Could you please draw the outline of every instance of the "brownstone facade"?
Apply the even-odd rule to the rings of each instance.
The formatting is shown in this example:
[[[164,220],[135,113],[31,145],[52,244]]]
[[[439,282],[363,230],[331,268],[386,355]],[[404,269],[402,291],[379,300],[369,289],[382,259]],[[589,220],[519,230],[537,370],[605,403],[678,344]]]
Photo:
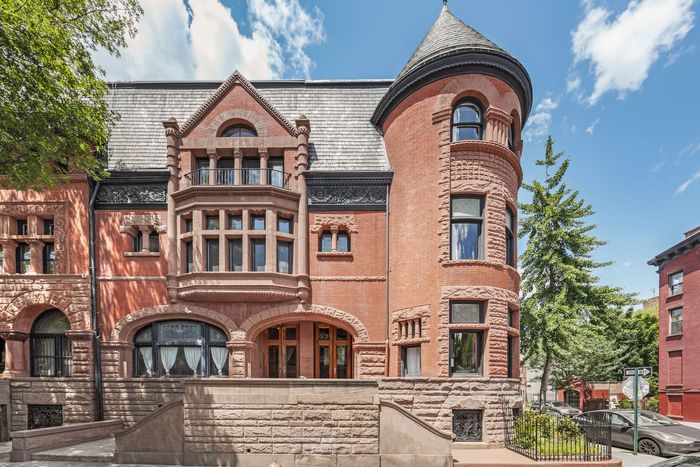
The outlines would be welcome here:
[[[5,344],[5,378],[10,380],[11,426],[25,429],[36,406],[62,406],[62,423],[85,421],[101,416],[134,422],[167,403],[183,399],[184,378],[264,378],[379,379],[378,396],[398,404],[441,430],[452,431],[455,411],[479,412],[481,441],[502,442],[500,398],[516,404],[519,361],[519,276],[515,265],[517,194],[522,180],[520,132],[531,106],[531,84],[522,64],[454,17],[445,7],[428,35],[396,80],[384,82],[248,82],[238,71],[214,88],[208,83],[115,84],[110,101],[122,117],[113,132],[108,156],[112,177],[95,185],[76,175],[69,184],[41,193],[0,190],[0,244],[3,248],[0,281],[0,332]],[[481,207],[471,220],[457,219],[456,199]],[[188,443],[212,429],[204,420],[184,433]],[[377,452],[376,432],[357,430],[357,438],[369,437],[368,452]],[[94,271],[90,270],[89,225],[95,223]],[[230,428],[264,438],[276,430],[267,426],[258,434],[251,428]],[[376,417],[377,406],[359,407],[356,415]],[[94,336],[99,335],[101,365],[95,369]],[[474,112],[476,121],[463,121],[462,112]]]

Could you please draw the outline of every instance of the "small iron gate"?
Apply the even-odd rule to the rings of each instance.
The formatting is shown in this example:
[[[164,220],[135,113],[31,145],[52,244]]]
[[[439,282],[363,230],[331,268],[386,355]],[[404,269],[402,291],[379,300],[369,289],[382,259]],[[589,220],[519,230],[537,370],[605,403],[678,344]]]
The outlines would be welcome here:
[[[500,397],[504,418],[506,448],[537,461],[603,461],[612,459],[611,430],[611,424],[606,417],[595,419],[591,417],[582,416],[571,418],[530,411],[520,411],[516,414],[503,397]]]

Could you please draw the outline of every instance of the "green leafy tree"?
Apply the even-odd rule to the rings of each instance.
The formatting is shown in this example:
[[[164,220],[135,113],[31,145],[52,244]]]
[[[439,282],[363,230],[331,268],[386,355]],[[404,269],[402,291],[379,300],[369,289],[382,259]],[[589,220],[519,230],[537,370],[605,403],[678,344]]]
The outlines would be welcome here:
[[[62,181],[70,170],[84,171],[90,177],[99,177],[102,167],[94,152],[105,149],[109,133],[109,124],[115,117],[104,102],[109,86],[101,79],[105,74],[93,62],[92,53],[100,48],[116,56],[120,48],[126,45],[126,37],[135,35],[137,22],[142,12],[137,0],[1,0],[0,5],[0,184],[19,189],[44,189]]]
[[[600,285],[594,271],[610,264],[593,261],[592,254],[596,248],[605,244],[591,233],[595,226],[587,223],[587,218],[593,214],[593,208],[579,196],[579,192],[569,189],[564,181],[570,162],[561,152],[555,153],[551,136],[547,139],[544,159],[536,161],[536,165],[545,167],[546,175],[543,182],[535,181],[523,187],[532,193],[531,203],[521,203],[520,238],[528,238],[527,248],[521,257],[522,273],[521,287],[523,295],[521,310],[522,341],[526,360],[538,355],[543,360],[543,369],[540,399],[546,400],[546,390],[556,358],[564,358],[574,336],[598,320],[598,315],[608,315],[610,309],[619,309],[634,302],[632,296],[625,294],[618,288]]]

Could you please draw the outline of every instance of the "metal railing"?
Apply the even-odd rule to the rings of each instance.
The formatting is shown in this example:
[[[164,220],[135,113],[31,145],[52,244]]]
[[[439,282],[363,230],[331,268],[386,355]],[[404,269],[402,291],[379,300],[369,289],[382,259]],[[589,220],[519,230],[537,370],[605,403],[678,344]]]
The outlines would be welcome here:
[[[537,461],[604,461],[612,459],[612,445],[611,441],[612,429],[609,419],[602,414],[600,419],[583,416],[571,418],[545,413],[535,412],[530,410],[514,412],[506,403],[502,402],[504,412],[506,447],[511,450]]]
[[[239,169],[231,168],[221,168],[213,169],[203,168],[183,175],[182,180],[182,188],[186,188],[192,186],[204,186],[208,185],[217,186],[244,186],[248,185],[255,186],[272,186],[289,189],[289,183],[292,175],[283,171],[273,168],[262,169],[258,168],[243,168]]]

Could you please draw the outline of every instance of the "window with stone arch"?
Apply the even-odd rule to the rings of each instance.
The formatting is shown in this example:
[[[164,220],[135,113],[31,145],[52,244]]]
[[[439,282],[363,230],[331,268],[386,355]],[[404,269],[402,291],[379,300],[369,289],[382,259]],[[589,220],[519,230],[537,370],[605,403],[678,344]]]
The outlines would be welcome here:
[[[453,142],[468,140],[481,140],[483,137],[483,107],[480,102],[472,98],[459,100],[454,107],[452,114],[451,133]]]
[[[52,377],[70,377],[72,373],[72,354],[70,338],[64,334],[71,329],[69,320],[64,313],[57,309],[50,309],[41,314],[34,322],[30,335],[30,348],[31,376]]]
[[[311,228],[311,232],[318,234],[318,254],[333,254],[350,255],[352,251],[352,237],[358,233],[358,225],[353,215],[317,215]]]
[[[217,376],[222,377],[228,375],[228,350],[226,346],[227,336],[223,330],[213,325],[199,321],[185,320],[172,320],[155,322],[140,329],[134,336],[133,377],[166,377]]]
[[[221,132],[221,137],[257,137],[258,135],[255,129],[248,125],[237,123],[239,124],[234,124],[227,127]]]

